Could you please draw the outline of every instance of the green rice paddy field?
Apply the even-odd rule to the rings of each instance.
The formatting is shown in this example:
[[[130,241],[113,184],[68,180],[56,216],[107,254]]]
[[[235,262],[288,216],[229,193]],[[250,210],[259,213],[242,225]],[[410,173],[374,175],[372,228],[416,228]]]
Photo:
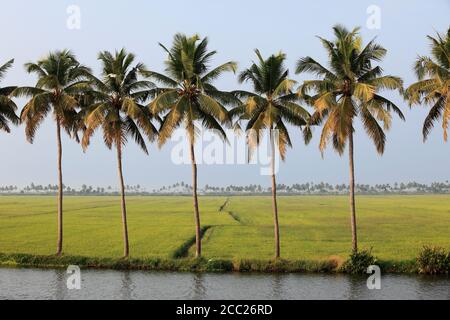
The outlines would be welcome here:
[[[372,253],[382,260],[406,260],[415,258],[422,245],[429,244],[450,248],[450,195],[402,196],[357,196],[358,231],[360,248],[373,249]],[[350,251],[351,238],[349,220],[348,198],[344,196],[279,196],[279,204],[281,235],[281,256],[287,259],[324,259],[338,256],[346,259]],[[271,198],[262,196],[231,197],[224,210],[219,211],[227,197],[200,197],[202,224],[210,226],[203,239],[203,255],[208,258],[239,259],[271,259],[274,251]],[[131,257],[138,258],[158,257],[167,258],[194,235],[194,224],[191,198],[174,196],[160,197],[131,197],[127,197]],[[64,244],[64,255],[120,258],[122,253],[121,219],[119,197],[89,197],[65,197]],[[0,253],[24,253],[36,255],[49,255],[54,253],[56,244],[56,198],[44,196],[0,196]]]

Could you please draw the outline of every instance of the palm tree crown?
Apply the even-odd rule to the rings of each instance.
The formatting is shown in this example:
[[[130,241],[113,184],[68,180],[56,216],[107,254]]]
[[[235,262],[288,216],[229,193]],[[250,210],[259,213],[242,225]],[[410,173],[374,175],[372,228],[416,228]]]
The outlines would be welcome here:
[[[380,91],[387,89],[402,90],[402,81],[399,77],[391,76],[382,76],[382,67],[374,66],[372,62],[378,62],[385,56],[386,50],[372,40],[366,46],[362,47],[362,40],[358,33],[359,27],[350,31],[339,25],[333,28],[337,40],[331,41],[320,38],[328,54],[329,60],[329,69],[310,57],[306,57],[298,60],[296,73],[310,72],[318,76],[318,80],[305,81],[300,90],[300,94],[314,106],[316,111],[312,117],[312,121],[318,123],[325,120],[320,141],[320,148],[322,152],[330,138],[335,149],[342,155],[349,136],[354,130],[353,120],[357,116],[361,117],[364,128],[375,144],[377,150],[380,154],[384,152],[386,138],[384,130],[389,128],[391,123],[391,111],[395,112],[400,118],[405,120],[401,110],[391,101],[380,95]],[[308,94],[312,91],[312,95]]]
[[[139,75],[146,69],[142,63],[133,64],[135,56],[123,49],[113,54],[107,51],[101,52],[98,57],[102,64],[102,79],[91,76],[93,88],[88,94],[88,99],[93,102],[85,111],[85,118],[86,130],[83,135],[82,146],[86,150],[92,136],[97,128],[101,127],[105,144],[110,149],[114,146],[123,146],[127,141],[127,137],[131,137],[145,153],[149,153],[143,135],[151,142],[157,134],[157,130],[151,121],[153,116],[143,104],[154,87],[153,83],[144,79],[140,79]]]
[[[426,140],[434,125],[441,117],[444,137],[447,142],[448,136],[447,130],[450,119],[450,27],[446,35],[442,36],[438,34],[436,38],[429,36],[427,37],[431,42],[431,57],[423,56],[418,57],[414,67],[419,81],[411,85],[406,91],[406,96],[411,105],[416,104],[424,103],[432,106],[424,122],[422,131],[424,140]]]
[[[20,120],[16,113],[17,107],[15,103],[10,98],[10,94],[17,88],[12,86],[6,87],[0,87],[0,129],[8,133],[10,132],[10,127],[8,121],[15,125],[19,124]],[[3,79],[7,71],[13,64],[14,60],[11,60],[0,66],[0,81]]]
[[[271,55],[268,59],[264,60],[259,51],[255,50],[258,59],[258,63],[253,63],[251,67],[242,72],[239,77],[239,82],[242,83],[248,81],[252,84],[254,92],[242,91],[234,91],[233,93],[240,98],[245,98],[243,104],[230,111],[230,117],[239,116],[238,121],[243,120],[248,120],[246,130],[252,130],[256,135],[249,135],[249,142],[251,147],[255,147],[259,143],[261,135],[264,129],[275,130],[278,132],[278,145],[281,157],[285,158],[286,146],[291,146],[291,140],[285,122],[292,125],[298,126],[302,126],[306,124],[310,115],[303,107],[296,103],[299,98],[297,94],[290,91],[297,82],[288,78],[288,70],[284,68],[285,54],[281,53],[275,55]]]
[[[156,114],[165,114],[164,120],[159,132],[159,145],[164,144],[176,128],[183,124],[188,133],[189,138],[192,143],[195,141],[196,121],[200,121],[206,129],[215,129],[225,140],[226,136],[221,124],[229,124],[230,120],[225,105],[238,102],[231,94],[219,90],[211,83],[225,72],[236,70],[236,62],[229,61],[213,69],[209,69],[209,63],[216,51],[207,52],[208,38],[201,40],[198,35],[190,37],[180,34],[175,34],[171,50],[160,44],[167,53],[166,70],[167,76],[154,72],[150,72],[146,74],[166,86],[155,91],[157,95],[150,105],[152,111]]]
[[[32,98],[22,109],[21,118],[26,126],[25,130],[27,139],[32,142],[38,127],[49,113],[52,112],[55,120],[68,134],[76,136],[76,132],[79,126],[76,108],[80,107],[76,97],[88,88],[88,83],[87,78],[90,73],[90,69],[80,64],[72,53],[68,50],[51,52],[49,55],[35,63],[27,63],[25,66],[27,73],[34,73],[39,77],[35,87],[19,87],[12,93],[16,96],[27,96]]]

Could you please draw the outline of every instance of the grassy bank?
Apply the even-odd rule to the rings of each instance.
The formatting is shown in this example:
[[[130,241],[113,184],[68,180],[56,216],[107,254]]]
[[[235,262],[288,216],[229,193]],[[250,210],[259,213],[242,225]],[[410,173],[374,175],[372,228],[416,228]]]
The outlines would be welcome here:
[[[40,256],[25,254],[0,254],[0,266],[13,268],[15,267],[54,268],[66,268],[70,265],[76,265],[81,268],[90,269],[137,270],[158,271],[199,272],[251,272],[274,273],[339,273],[344,272],[341,261],[333,260],[318,260],[314,261],[302,260],[293,261],[281,259],[279,260],[256,260],[242,259],[236,260],[183,258],[181,259],[161,259],[157,258],[137,259],[132,258],[127,260],[110,258],[98,258],[74,256],[64,256],[60,257],[52,256]],[[417,273],[418,271],[415,261],[392,262],[388,261],[381,261],[377,263],[385,273]]]
[[[78,259],[89,262],[80,264],[113,268],[117,265],[148,265],[150,269],[174,270],[205,270],[208,261],[225,261],[228,265],[233,264],[233,270],[265,271],[279,268],[283,270],[330,270],[329,265],[323,266],[323,262],[335,261],[338,265],[346,260],[351,250],[351,236],[349,220],[348,198],[343,196],[299,196],[279,197],[282,262],[272,262],[274,248],[272,211],[270,197],[231,197],[224,208],[226,197],[200,197],[200,206],[203,229],[203,254],[205,260],[199,261],[193,260],[193,247],[194,225],[191,197],[127,197],[128,208],[131,260],[127,263],[120,260],[122,253],[122,236],[120,210],[120,201],[118,197],[69,197],[65,198],[64,241],[64,257],[61,261],[51,256],[55,252],[56,240],[56,197],[4,196],[0,198],[0,252],[4,253],[2,260],[9,259],[23,265],[22,259],[36,260],[35,265],[76,263]],[[450,249],[450,195],[425,195],[421,196],[357,196],[359,244],[361,249],[373,248],[372,252],[384,265],[387,270],[412,269],[407,262],[416,259],[421,248],[428,244]],[[16,253],[25,253],[17,262]]]

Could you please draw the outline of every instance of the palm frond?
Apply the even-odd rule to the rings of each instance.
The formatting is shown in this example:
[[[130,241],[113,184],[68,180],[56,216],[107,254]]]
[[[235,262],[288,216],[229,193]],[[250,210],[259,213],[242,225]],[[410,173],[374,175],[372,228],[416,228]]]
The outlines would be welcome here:
[[[428,137],[428,136],[433,128],[435,123],[436,122],[441,118],[444,111],[445,102],[443,96],[436,101],[436,102],[431,108],[424,122],[422,131],[423,135],[423,140],[426,141]],[[446,120],[445,118],[444,121]]]
[[[12,66],[14,62],[14,59],[11,59],[4,64],[0,66],[0,80],[2,80],[6,74],[6,73]]]

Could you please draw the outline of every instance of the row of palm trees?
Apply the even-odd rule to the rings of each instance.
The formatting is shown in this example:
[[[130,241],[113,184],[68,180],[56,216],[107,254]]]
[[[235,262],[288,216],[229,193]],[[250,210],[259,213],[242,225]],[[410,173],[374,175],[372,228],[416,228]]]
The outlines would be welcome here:
[[[191,37],[176,33],[170,50],[160,43],[167,56],[165,74],[149,70],[144,64],[135,62],[135,56],[123,49],[114,53],[103,51],[97,56],[102,65],[102,74],[97,78],[88,67],[81,64],[71,52],[66,50],[53,52],[39,61],[25,64],[26,72],[37,74],[37,84],[32,87],[0,87],[0,129],[10,133],[9,125],[23,123],[28,141],[32,143],[39,126],[47,116],[52,115],[56,125],[58,157],[58,228],[57,255],[61,255],[63,247],[63,195],[61,130],[66,131],[69,136],[80,142],[85,151],[89,145],[90,139],[98,128],[102,130],[105,145],[110,149],[115,148],[120,186],[124,249],[124,257],[129,257],[129,250],[125,190],[122,169],[123,148],[130,137],[147,153],[146,140],[158,142],[161,147],[178,127],[186,130],[192,163],[192,184],[196,234],[196,256],[201,257],[201,226],[197,192],[197,168],[194,149],[198,127],[215,129],[223,139],[227,139],[224,127],[233,127],[238,131],[244,124],[246,132],[258,132],[247,137],[250,151],[257,147],[264,130],[269,134],[272,153],[272,195],[276,259],[280,257],[280,239],[274,163],[276,151],[284,159],[287,147],[292,145],[287,124],[301,128],[306,144],[312,139],[312,127],[322,125],[319,148],[323,152],[329,142],[341,156],[348,143],[350,178],[350,207],[353,252],[358,250],[355,200],[354,147],[355,119],[359,117],[366,132],[373,141],[379,154],[383,153],[386,140],[385,132],[391,125],[392,112],[404,120],[404,115],[396,104],[381,95],[384,90],[396,90],[408,100],[410,105],[423,103],[432,106],[423,126],[423,136],[425,140],[436,122],[441,118],[445,141],[450,117],[450,28],[445,35],[429,36],[432,45],[431,56],[419,57],[414,65],[418,81],[404,90],[401,78],[383,74],[381,67],[376,65],[386,55],[386,50],[372,40],[363,47],[358,27],[350,31],[338,24],[333,28],[335,40],[319,38],[328,54],[327,66],[310,57],[299,58],[296,68],[296,74],[308,72],[317,78],[297,85],[284,65],[286,57],[282,52],[266,58],[256,49],[256,62],[239,74],[239,83],[251,83],[252,91],[239,90],[228,92],[220,90],[212,83],[225,72],[237,72],[237,63],[230,61],[213,68],[208,67],[216,51],[208,51],[208,40],[195,35]],[[29,99],[18,117],[13,97],[25,97]],[[0,67],[0,79],[13,64],[12,60]],[[312,115],[300,104],[313,106]]]

